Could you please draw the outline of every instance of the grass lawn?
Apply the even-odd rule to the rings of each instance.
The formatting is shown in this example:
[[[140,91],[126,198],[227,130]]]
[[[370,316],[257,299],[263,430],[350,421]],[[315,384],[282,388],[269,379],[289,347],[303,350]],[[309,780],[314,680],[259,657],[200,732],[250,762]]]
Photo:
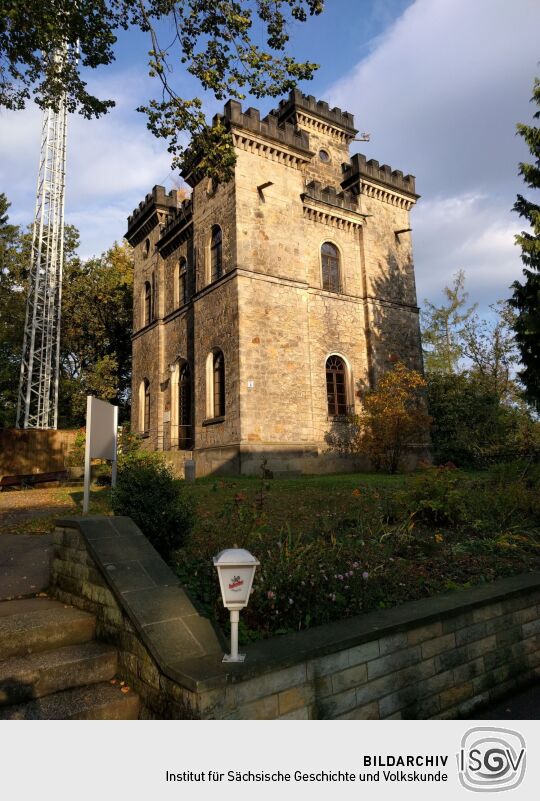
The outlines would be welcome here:
[[[226,628],[227,615],[222,606],[212,557],[224,548],[246,547],[260,559],[250,605],[242,614],[241,638],[245,640],[305,628],[369,611],[527,571],[540,570],[540,465],[495,465],[490,471],[474,472],[435,468],[410,475],[352,474],[265,480],[242,477],[198,479],[194,485],[183,485],[183,491],[193,499],[194,527],[170,561],[184,585],[205,609]],[[0,530],[36,533],[52,530],[54,518],[82,513],[82,486],[0,493]],[[90,514],[110,514],[110,488],[93,487]]]
[[[357,505],[357,496],[353,495],[355,489],[367,488],[388,493],[405,487],[410,479],[405,475],[394,476],[368,473],[348,475],[303,476],[298,478],[265,480],[243,477],[218,479],[214,478],[198,479],[189,492],[193,496],[197,510],[195,531],[204,531],[207,522],[226,518],[233,507],[240,509],[242,505],[257,504],[262,507],[267,524],[275,534],[288,528],[292,529],[297,533],[308,533],[321,524],[351,513]]]

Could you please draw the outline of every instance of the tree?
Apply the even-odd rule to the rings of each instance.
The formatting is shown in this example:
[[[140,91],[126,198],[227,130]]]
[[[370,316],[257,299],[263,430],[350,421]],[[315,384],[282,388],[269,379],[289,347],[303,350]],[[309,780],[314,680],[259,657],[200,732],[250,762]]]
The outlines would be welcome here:
[[[393,474],[397,472],[411,446],[421,443],[425,443],[429,432],[430,418],[427,413],[424,395],[426,381],[417,371],[408,369],[404,364],[396,362],[392,369],[383,374],[379,381],[377,389],[366,391],[363,395],[363,411],[357,415],[350,415],[346,421],[338,424],[334,432],[327,434],[326,439],[331,449],[345,455],[359,456],[368,455],[375,470],[383,470]]]
[[[61,365],[59,403],[59,421],[61,426],[68,427],[84,424],[87,393],[119,403],[121,418],[128,416],[131,375],[132,296],[133,266],[131,247],[116,244],[103,255],[81,263],[76,253],[79,243],[78,231],[72,226],[66,226],[64,237],[64,271],[61,328]],[[4,194],[0,196],[0,427],[15,426],[15,421],[28,283],[32,234],[8,223],[9,204]]]
[[[23,3],[18,0],[5,0],[0,28],[0,105],[12,109],[23,109],[32,94],[38,106],[57,108],[62,94],[67,92],[67,107],[70,112],[78,111],[87,118],[99,117],[115,105],[113,99],[100,99],[90,94],[80,73],[80,66],[92,69],[113,63],[116,34],[119,30],[137,29],[149,35],[149,74],[159,81],[160,97],[137,109],[147,114],[149,128],[157,136],[167,138],[175,167],[184,167],[186,154],[178,138],[182,131],[187,131],[195,141],[203,170],[217,180],[228,180],[234,160],[231,137],[223,127],[207,128],[200,97],[185,99],[178,94],[173,84],[175,62],[194,77],[219,100],[228,97],[242,99],[248,93],[256,97],[281,95],[290,91],[299,80],[311,79],[318,65],[308,62],[300,63],[285,53],[290,21],[306,21],[308,15],[319,15],[323,9],[323,0],[92,0],[63,0],[42,0],[38,3]],[[158,38],[161,27],[169,43],[164,47]],[[268,49],[257,45],[259,29]]]
[[[492,390],[501,402],[518,399],[519,391],[512,371],[519,360],[513,327],[515,323],[515,313],[507,302],[500,301],[490,306],[493,314],[492,319],[482,319],[475,313],[464,323],[460,333],[460,339],[462,355],[470,364],[468,371]]]
[[[21,266],[21,257],[22,241],[19,227],[9,224],[8,212],[10,205],[4,193],[0,193],[0,428],[14,423],[17,401],[17,394],[25,310],[25,295],[17,280]]]
[[[452,285],[444,287],[443,292],[447,302],[439,307],[425,299],[421,317],[422,327],[422,337],[426,372],[440,371],[446,373],[455,373],[460,359],[463,354],[463,348],[460,339],[462,326],[470,319],[476,308],[476,303],[466,309],[468,294],[465,290],[465,274],[463,270],[459,270],[454,277]]]
[[[61,355],[62,375],[60,398],[60,418],[64,424],[73,425],[84,424],[87,393],[120,405],[120,419],[128,416],[130,398],[133,264],[132,250],[129,245],[115,243],[106,253],[80,264],[73,261],[66,271],[62,303]]]
[[[526,398],[540,410],[540,205],[519,194],[513,208],[519,215],[527,220],[531,228],[531,232],[525,231],[516,236],[516,243],[521,247],[521,257],[524,264],[523,274],[525,279],[523,283],[516,281],[512,286],[514,291],[510,302],[517,313],[514,324],[514,328],[523,366],[519,374],[525,389]],[[520,163],[519,172],[527,186],[534,190],[540,188],[540,127],[520,124],[516,125],[518,133],[526,141],[535,163]],[[534,89],[531,101],[536,103],[539,107],[532,117],[540,120],[540,79],[536,78],[534,84]]]

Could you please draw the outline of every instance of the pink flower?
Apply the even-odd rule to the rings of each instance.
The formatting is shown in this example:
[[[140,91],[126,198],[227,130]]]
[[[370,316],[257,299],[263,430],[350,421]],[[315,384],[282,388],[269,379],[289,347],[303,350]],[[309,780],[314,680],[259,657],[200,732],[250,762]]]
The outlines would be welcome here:
[[[367,580],[369,577],[369,573],[366,571],[365,570],[362,574],[362,578],[365,580]]]
[[[273,591],[269,590],[267,593],[267,597],[268,599],[272,599],[275,598],[275,594]]]

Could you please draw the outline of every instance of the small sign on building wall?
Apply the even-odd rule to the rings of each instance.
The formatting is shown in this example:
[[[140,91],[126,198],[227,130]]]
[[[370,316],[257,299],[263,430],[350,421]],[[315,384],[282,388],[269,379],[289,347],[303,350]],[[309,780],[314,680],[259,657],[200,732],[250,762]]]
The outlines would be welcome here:
[[[171,412],[169,411],[164,411],[163,416],[163,422],[165,423],[170,422],[171,416]]]
[[[247,382],[247,388],[249,389],[253,389],[255,384],[254,380],[253,379],[249,379]]]

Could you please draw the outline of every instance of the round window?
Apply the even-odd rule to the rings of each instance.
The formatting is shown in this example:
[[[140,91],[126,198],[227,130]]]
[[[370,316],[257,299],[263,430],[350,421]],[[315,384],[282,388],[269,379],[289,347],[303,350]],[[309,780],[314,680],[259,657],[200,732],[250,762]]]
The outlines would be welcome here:
[[[330,161],[330,157],[329,153],[325,150],[320,148],[319,152],[319,156],[320,160],[326,163]]]

